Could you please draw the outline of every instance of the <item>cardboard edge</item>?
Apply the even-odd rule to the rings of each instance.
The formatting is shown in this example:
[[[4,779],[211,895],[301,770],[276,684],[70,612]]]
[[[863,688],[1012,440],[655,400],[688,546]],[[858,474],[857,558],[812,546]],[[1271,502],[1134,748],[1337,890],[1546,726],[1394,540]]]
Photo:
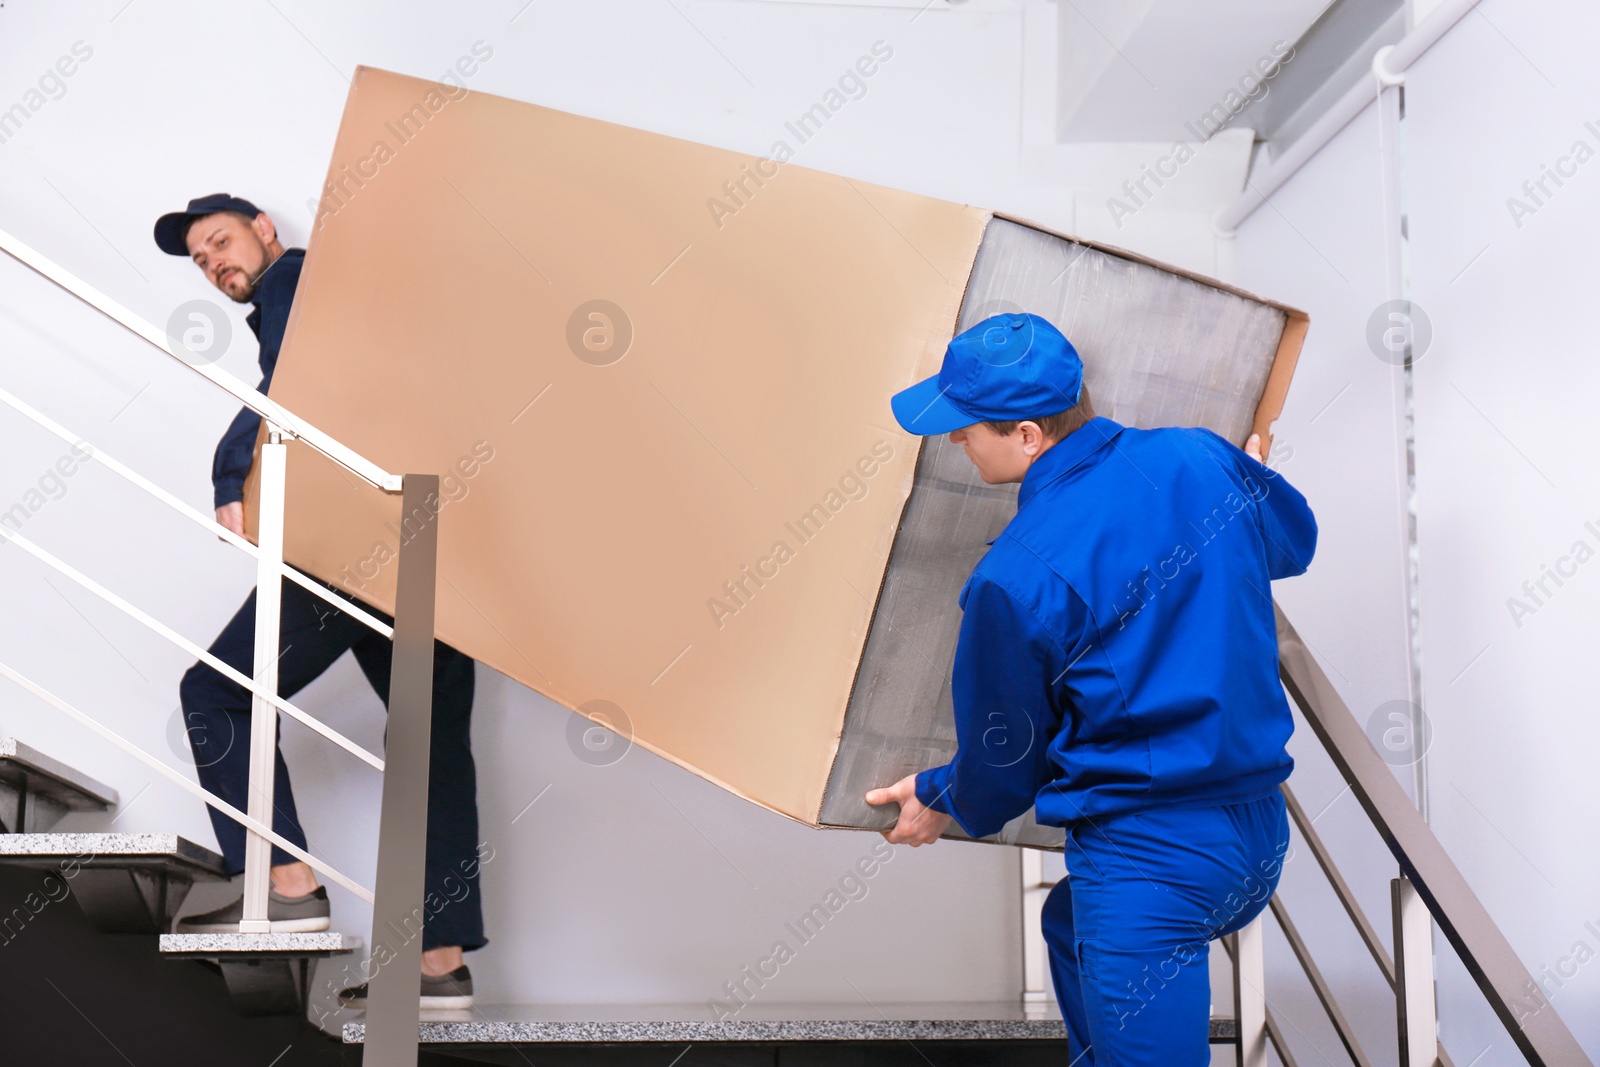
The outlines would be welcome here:
[[[817,825],[755,797],[698,767],[692,765],[675,757],[654,745],[637,737],[627,737],[630,747],[636,746],[686,771],[696,778],[709,783],[743,800],[804,826],[816,829]],[[574,714],[581,716],[608,728],[609,724],[594,716],[587,715],[579,709],[568,706],[543,693],[525,686],[531,691]]]
[[[1027,218],[995,210],[993,216],[1122,258],[1137,262],[1255,302],[1273,307],[1292,315],[1307,316],[1298,309],[1242,288],[1206,275],[1157,260],[1143,254],[1057,230]]]
[[[1270,456],[1272,441],[1271,426],[1281,414],[1288,390],[1309,325],[1309,316],[1304,311],[1242,288],[1196,272],[1164,263],[1139,253],[1060,231],[1021,216],[995,210],[992,216],[1106,253],[1183,277],[1200,284],[1282,311],[1287,317],[1261,397],[1252,420],[1252,433],[1261,435],[1261,454],[1265,458]]]
[[[1260,435],[1263,461],[1271,456],[1272,438],[1271,427],[1282,412],[1295,368],[1309,328],[1309,318],[1304,312],[1286,308],[1288,317],[1259,403],[1252,421],[1252,432]]]
[[[845,703],[845,711],[831,740],[827,774],[824,778],[811,824],[819,828],[867,829],[882,832],[877,828],[835,826],[821,822],[821,813],[833,781],[839,752],[859,678],[865,650],[882,603],[890,563],[902,529],[915,487],[916,472],[920,466],[927,440],[926,435],[917,438],[916,454],[911,465],[910,474],[883,569],[863,633]],[[982,219],[966,270],[966,277],[956,300],[949,327],[952,338],[959,322],[974,268],[990,223],[997,213],[965,205],[967,210],[980,212]]]

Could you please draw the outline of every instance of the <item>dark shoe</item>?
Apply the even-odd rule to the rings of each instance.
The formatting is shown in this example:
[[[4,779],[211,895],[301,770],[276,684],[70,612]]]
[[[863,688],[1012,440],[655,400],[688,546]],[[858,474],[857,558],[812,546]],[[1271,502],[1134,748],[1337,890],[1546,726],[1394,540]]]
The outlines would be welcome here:
[[[330,926],[330,907],[325,887],[319,886],[311,893],[297,897],[289,897],[270,890],[268,916],[272,933],[293,933],[327,931]],[[243,914],[243,894],[238,899],[220,909],[179,919],[175,931],[184,934],[227,934],[238,933]]]
[[[419,1007],[423,1010],[465,1009],[472,1007],[474,1002],[472,981],[469,969],[465,964],[446,975],[438,976],[421,975]],[[340,1005],[347,1008],[364,1009],[367,1005],[368,985],[364,983],[343,990],[337,995]]]

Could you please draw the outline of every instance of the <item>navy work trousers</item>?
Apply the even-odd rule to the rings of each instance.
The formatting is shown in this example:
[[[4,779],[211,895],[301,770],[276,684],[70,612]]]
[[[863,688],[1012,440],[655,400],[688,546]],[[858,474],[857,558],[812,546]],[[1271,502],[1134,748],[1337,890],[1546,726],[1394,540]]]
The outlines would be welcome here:
[[[1157,810],[1081,822],[1068,831],[1065,856],[1069,875],[1050,892],[1041,916],[1056,991],[1069,1036],[1070,1062],[1087,1067],[1202,1067],[1209,1062],[1209,941],[1242,928],[1261,912],[1278,883],[1289,842],[1285,802],[1277,792],[1245,803]]]
[[[470,950],[485,945],[480,894],[475,766],[470,749],[470,721],[475,679],[475,661],[437,640],[434,647],[433,703],[428,794],[423,949],[454,945]],[[388,702],[392,641],[285,578],[282,587],[279,694],[287,699],[320,675],[349,650],[382,701]],[[247,811],[251,693],[203,663],[195,664],[179,684],[182,710],[201,785],[236,807]],[[256,594],[254,590],[210,647],[211,654],[248,676],[253,674]],[[273,831],[300,847],[307,847],[281,748],[276,753]],[[245,830],[235,819],[207,807],[228,872],[235,875],[244,869]],[[274,845],[271,864],[295,863],[295,858]],[[371,613],[391,623],[380,611]]]

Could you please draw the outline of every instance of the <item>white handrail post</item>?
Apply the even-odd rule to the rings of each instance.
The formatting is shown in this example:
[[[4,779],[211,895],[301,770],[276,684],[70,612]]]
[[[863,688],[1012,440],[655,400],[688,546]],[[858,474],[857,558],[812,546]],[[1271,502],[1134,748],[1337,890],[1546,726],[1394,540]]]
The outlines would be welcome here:
[[[1267,1067],[1266,1001],[1265,994],[1264,936],[1262,919],[1259,915],[1234,935],[1234,995],[1239,1067]]]
[[[254,678],[259,692],[252,697],[252,707],[247,814],[258,823],[268,827],[274,826],[274,784],[278,717],[276,708],[259,693],[277,693],[281,606],[281,579],[286,471],[286,448],[277,427],[269,424],[268,441],[262,446],[259,467],[258,571],[254,652]],[[272,930],[268,916],[272,842],[252,831],[246,835],[245,880],[241,933],[268,933]]]
[[[1025,1014],[1031,1016],[1046,1012],[1053,1002],[1047,944],[1042,935],[1042,913],[1044,902],[1052,887],[1045,879],[1042,852],[1032,848],[1020,848],[1022,895],[1022,941],[1023,983],[1022,1004]]]
[[[1432,945],[1432,918],[1426,905],[1409,879],[1403,876],[1391,881],[1394,929],[1393,933],[1396,973],[1397,1023],[1400,1067],[1435,1067],[1438,1059],[1438,1042]]]

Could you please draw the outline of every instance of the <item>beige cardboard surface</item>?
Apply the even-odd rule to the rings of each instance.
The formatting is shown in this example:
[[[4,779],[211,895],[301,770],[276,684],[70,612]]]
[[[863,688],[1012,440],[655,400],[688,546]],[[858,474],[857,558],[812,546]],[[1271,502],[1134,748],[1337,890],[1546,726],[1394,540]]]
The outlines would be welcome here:
[[[894,533],[911,485],[917,443],[892,425],[888,395],[938,369],[988,212],[372,69],[360,68],[353,83],[271,396],[388,469],[443,475],[438,635],[444,640],[568,707],[624,720],[635,741],[760,804],[814,823]],[[386,611],[392,608],[399,505],[296,444],[290,450],[286,558]]]

